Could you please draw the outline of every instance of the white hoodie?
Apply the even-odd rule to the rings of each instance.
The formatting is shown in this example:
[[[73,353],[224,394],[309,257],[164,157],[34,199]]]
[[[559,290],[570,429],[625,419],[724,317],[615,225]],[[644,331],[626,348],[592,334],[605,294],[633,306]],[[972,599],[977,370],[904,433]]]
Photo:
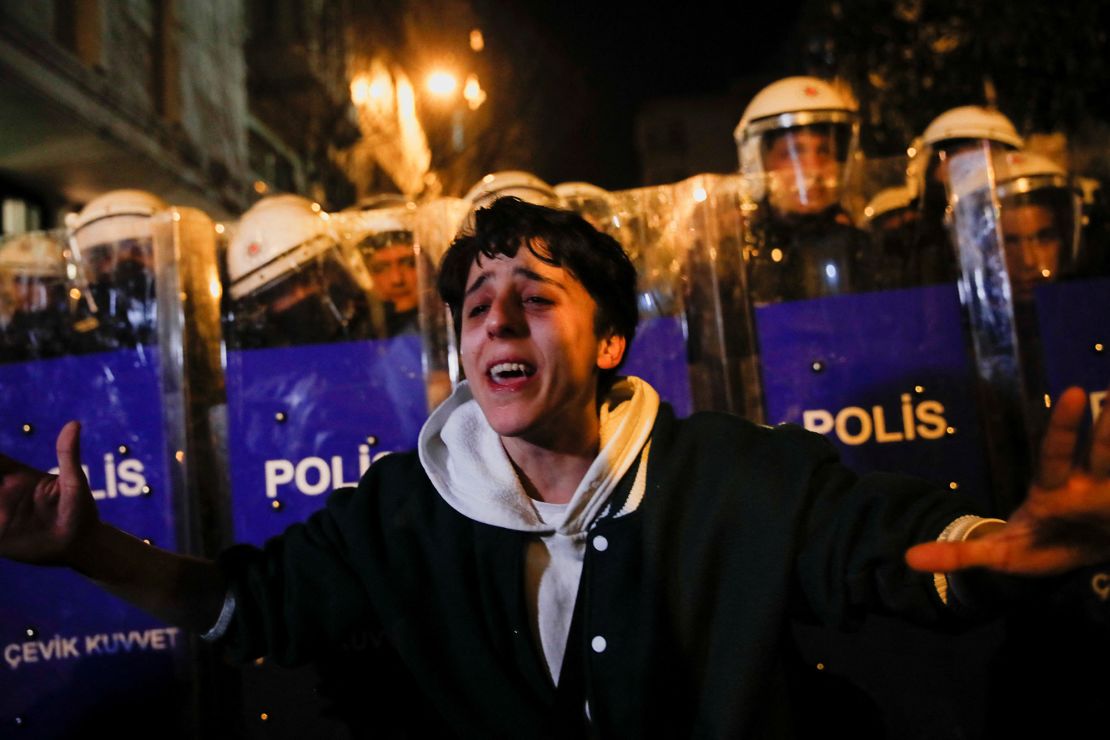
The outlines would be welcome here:
[[[460,384],[449,399],[434,411],[421,430],[418,447],[420,460],[433,485],[446,502],[464,516],[482,523],[536,535],[526,550],[526,593],[534,638],[539,640],[553,682],[557,685],[575,605],[589,526],[603,513],[614,488],[639,457],[640,461],[631,495],[616,517],[635,511],[643,497],[650,435],[659,406],[659,396],[650,385],[634,376],[618,380],[600,406],[600,451],[567,504],[557,505],[534,501],[525,493],[499,437],[486,420],[465,382]]]

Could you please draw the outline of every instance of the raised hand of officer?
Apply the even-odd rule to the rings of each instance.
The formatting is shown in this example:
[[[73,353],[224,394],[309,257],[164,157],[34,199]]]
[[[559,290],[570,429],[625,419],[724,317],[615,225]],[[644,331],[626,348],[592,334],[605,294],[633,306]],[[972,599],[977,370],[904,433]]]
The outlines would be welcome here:
[[[45,565],[78,565],[73,561],[83,540],[89,538],[100,520],[84,473],[80,466],[79,447],[79,423],[72,421],[64,426],[57,439],[56,448],[59,467],[59,475],[45,474],[0,454],[0,556],[24,562]]]
[[[1039,473],[1024,502],[1006,523],[981,537],[958,543],[935,542],[918,545],[907,551],[906,560],[911,567],[921,571],[943,573],[978,567],[1016,575],[1052,575],[1089,565],[1110,561],[1110,413],[1102,413],[1092,431],[1091,443],[1085,464],[1075,465],[1080,426],[1088,397],[1082,389],[1072,387],[1057,400],[1040,453]]]

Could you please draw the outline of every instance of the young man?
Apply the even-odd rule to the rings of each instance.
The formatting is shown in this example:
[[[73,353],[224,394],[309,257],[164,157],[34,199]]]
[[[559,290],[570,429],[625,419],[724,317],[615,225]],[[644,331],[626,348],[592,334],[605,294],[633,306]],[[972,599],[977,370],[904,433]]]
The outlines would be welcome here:
[[[964,584],[932,574],[979,564],[1022,574],[1058,572],[1107,557],[1106,521],[1110,516],[1110,415],[1102,415],[1087,470],[1071,470],[1070,458],[1085,399],[1070,391],[1060,399],[1045,447],[1040,481],[1008,525],[970,518],[959,500],[897,475],[858,478],[840,466],[825,439],[795,428],[770,429],[717,413],[678,419],[645,382],[615,377],[635,330],[635,273],[617,243],[571,214],[504,198],[477,215],[475,234],[457,239],[441,267],[440,288],[455,316],[468,380],[433,414],[421,434],[419,453],[390,455],[374,464],[357,488],[334,493],[325,509],[264,546],[231,548],[215,564],[161,552],[99,522],[80,467],[74,423],[59,435],[60,476],[46,476],[6,460],[0,463],[0,554],[25,561],[69,565],[169,621],[208,632],[242,659],[266,653],[284,662],[304,661],[361,625],[378,627],[414,687],[412,728],[434,726],[464,736],[761,736],[790,730],[784,623],[794,613],[843,624],[874,608],[936,622],[972,605]],[[1086,537],[1070,536],[1064,523],[1075,518]],[[955,543],[978,525],[980,539]]]

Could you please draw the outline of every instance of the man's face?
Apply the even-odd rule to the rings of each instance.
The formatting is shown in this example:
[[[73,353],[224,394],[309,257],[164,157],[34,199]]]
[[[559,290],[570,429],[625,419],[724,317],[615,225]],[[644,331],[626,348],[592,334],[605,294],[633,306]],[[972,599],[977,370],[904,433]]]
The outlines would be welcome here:
[[[373,288],[379,299],[391,302],[397,312],[405,312],[416,308],[418,300],[417,275],[414,251],[411,244],[395,243],[375,250],[369,257],[368,265],[373,279]]]
[[[580,436],[585,425],[597,423],[596,397],[598,370],[616,367],[624,351],[623,337],[597,338],[594,323],[597,305],[581,283],[568,271],[542,262],[526,247],[520,247],[515,257],[479,258],[470,268],[462,310],[461,347],[462,362],[474,396],[490,424],[501,437],[517,437],[542,446],[550,446],[569,436]]]
[[[1031,204],[1014,205],[1001,208],[1001,227],[1004,237],[1005,248],[1012,281],[1018,284],[1020,293],[1025,293],[1036,283],[1056,278],[1062,244],[1060,232],[1052,211],[1043,205]]]
[[[763,161],[767,174],[772,206],[781,212],[791,214],[819,213],[835,203],[839,197],[840,166],[833,136],[823,128],[807,126],[788,130],[778,135],[764,154]]]

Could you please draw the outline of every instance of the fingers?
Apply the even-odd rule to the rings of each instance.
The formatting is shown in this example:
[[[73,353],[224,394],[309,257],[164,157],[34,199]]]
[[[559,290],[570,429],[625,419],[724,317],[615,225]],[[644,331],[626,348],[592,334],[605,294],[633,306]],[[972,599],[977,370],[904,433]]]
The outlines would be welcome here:
[[[1067,546],[1037,547],[1022,537],[988,536],[981,539],[955,543],[929,542],[910,548],[905,555],[906,563],[914,570],[933,573],[948,573],[973,568],[985,568],[1003,573],[1031,576],[1040,576],[1061,573],[1093,562],[1076,548]]]
[[[905,555],[906,563],[914,570],[933,573],[947,573],[973,567],[986,566],[984,558],[987,553],[980,548],[971,547],[974,542],[947,543],[937,542],[928,542],[910,548]]]
[[[1104,401],[1102,409],[1093,431],[1090,458],[1090,469],[1093,476],[1103,478],[1110,476],[1110,402]],[[1110,399],[1110,390],[1109,388],[1106,398]]]
[[[1079,432],[1079,426],[1085,410],[1087,399],[1086,393],[1080,388],[1070,387],[1058,399],[1052,412],[1048,428],[1041,446],[1038,485],[1048,489],[1057,488],[1065,483],[1071,471]]]
[[[80,422],[71,420],[60,430],[56,443],[56,451],[59,467],[59,482],[64,492],[71,492],[85,484],[85,475],[81,467],[80,456]]]

